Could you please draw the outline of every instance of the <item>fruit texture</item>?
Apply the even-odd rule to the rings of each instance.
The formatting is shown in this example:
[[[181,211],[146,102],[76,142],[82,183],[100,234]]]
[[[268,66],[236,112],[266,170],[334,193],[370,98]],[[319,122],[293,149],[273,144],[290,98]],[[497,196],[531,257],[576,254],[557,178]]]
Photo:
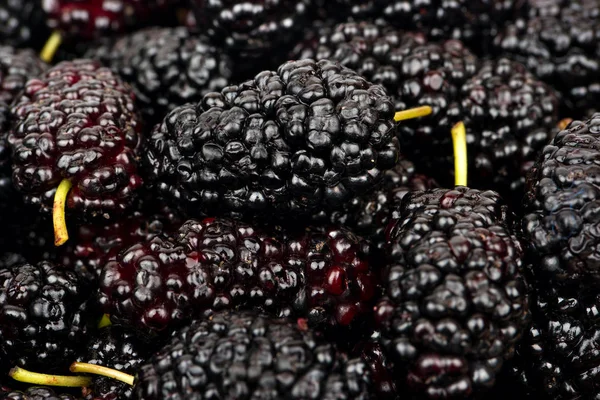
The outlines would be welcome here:
[[[140,140],[140,122],[135,112],[131,90],[110,70],[91,60],[78,60],[71,62],[63,62],[51,68],[39,78],[28,81],[22,95],[15,100],[11,111],[15,121],[8,138],[12,151],[13,184],[23,195],[27,203],[35,204],[45,211],[50,211],[57,186],[63,179],[69,179],[73,186],[68,195],[67,208],[81,215],[109,218],[126,209],[133,200],[142,180],[138,173],[137,162]]]
[[[116,220],[108,223],[103,221],[87,224],[79,224],[71,230],[73,237],[66,245],[53,253],[62,266],[75,272],[80,278],[95,285],[104,265],[110,260],[115,258],[120,251],[140,242],[148,241],[163,233],[171,233],[181,226],[182,219],[168,207],[157,204],[145,195],[145,199],[138,200],[132,211]]]
[[[528,15],[513,22],[495,39],[495,43],[501,53],[525,64],[536,76],[552,85],[562,93],[565,116],[579,118],[586,116],[596,109],[600,99],[600,4],[595,0],[570,1],[566,0],[537,0],[529,2],[530,6]]]
[[[402,30],[423,32],[431,39],[435,41],[451,39],[461,40],[478,53],[483,54],[490,52],[493,39],[502,28],[524,12],[523,1],[517,0],[498,1],[478,0],[458,0],[454,1],[434,0],[413,1],[405,0],[335,0],[330,2],[330,16],[335,18],[340,12],[349,11],[351,16],[358,21],[367,19],[382,18]]]
[[[42,2],[43,9],[48,14],[47,23],[50,28],[62,31],[67,37],[82,40],[97,38],[130,30],[141,25],[151,25],[157,22],[164,23],[173,19],[173,14],[177,0],[48,0]]]
[[[148,28],[123,37],[108,45],[94,48],[87,52],[86,57],[100,60],[103,64],[118,72],[122,79],[131,85],[136,96],[136,102],[147,123],[160,122],[165,115],[174,108],[189,102],[199,102],[207,92],[220,90],[228,84],[232,71],[232,64],[229,57],[208,42],[207,38],[190,34],[185,27],[177,28]]]
[[[497,193],[459,187],[453,189],[435,189],[423,192],[414,192],[404,197],[398,217],[393,219],[388,226],[388,251],[389,263],[384,274],[383,283],[386,296],[375,307],[376,325],[380,330],[380,340],[396,370],[399,384],[426,398],[465,398],[488,389],[494,384],[496,375],[501,370],[504,360],[511,358],[516,344],[527,327],[530,318],[526,286],[521,273],[522,263],[522,248],[511,232],[506,217],[506,209]]]
[[[369,82],[355,72],[327,60],[301,60],[284,63],[276,71],[263,71],[252,80],[206,95],[199,104],[189,104],[175,109],[152,131],[144,157],[150,183],[156,192],[193,216],[211,214],[250,215],[268,215],[270,219],[292,215],[308,215],[324,206],[339,208],[354,196],[367,192],[381,180],[384,171],[393,167],[398,159],[398,147],[395,139],[394,108],[383,87]]]
[[[584,121],[574,121],[558,133],[550,145],[545,147],[528,180],[528,190],[525,200],[525,217],[523,223],[524,234],[535,261],[536,276],[554,285],[587,286],[600,279],[599,257],[597,247],[598,240],[595,232],[600,199],[600,187],[597,180],[597,175],[600,170],[595,161],[600,155],[600,114],[596,113],[591,119]]]
[[[535,389],[557,399],[596,398],[600,396],[600,331],[598,323],[600,291],[598,285],[600,274],[598,266],[596,224],[600,189],[596,178],[598,167],[595,162],[599,155],[600,135],[600,114],[596,114],[589,119],[572,122],[557,134],[552,143],[545,147],[528,180],[528,191],[525,202],[526,217],[523,222],[524,241],[528,243],[531,266],[532,283],[536,289],[536,299],[533,310],[535,324],[523,346],[522,355],[525,374]]]
[[[45,23],[46,16],[41,7],[41,0],[3,0],[0,4],[0,43],[17,47],[28,47],[37,49],[41,48],[49,33]]]
[[[0,46],[0,223],[4,228],[0,234],[0,252],[6,251],[12,247],[19,237],[16,232],[23,233],[23,227],[27,226],[28,215],[17,216],[18,210],[24,207],[12,184],[12,176],[10,149],[7,138],[11,123],[10,104],[14,99],[24,88],[27,81],[40,75],[46,68],[46,64],[42,62],[32,50],[21,50],[8,46]],[[10,1],[6,6],[14,6]],[[0,19],[2,14],[0,11]]]
[[[47,262],[41,262],[37,264],[29,264],[19,255],[5,254],[0,263],[0,355],[2,369],[17,365],[27,369],[49,372],[67,368],[83,344],[83,339],[88,332],[90,319],[93,319],[92,308],[87,301],[90,296],[90,291],[81,284],[74,273],[65,270],[61,267]]]
[[[99,302],[114,323],[133,326],[145,332],[160,332],[182,324],[195,317],[211,314],[222,309],[245,308],[257,308],[281,317],[288,316],[306,319],[309,326],[325,330],[358,326],[370,312],[376,295],[377,279],[366,259],[368,247],[365,241],[342,229],[336,229],[325,232],[281,232],[261,233],[250,225],[223,218],[210,218],[203,220],[187,220],[173,237],[160,236],[144,243],[138,243],[121,252],[115,260],[107,263],[100,278]]]
[[[308,14],[312,5],[312,0],[247,0],[243,1],[231,0],[210,1],[204,0],[190,0],[194,9],[199,32],[205,32],[228,53],[236,59],[236,65],[245,80],[260,71],[274,68],[285,60],[285,55],[290,47],[300,36],[308,21]]]
[[[82,355],[78,356],[77,361],[104,366],[131,374],[135,374],[139,366],[147,361],[153,352],[161,347],[161,342],[149,344],[145,343],[133,333],[122,328],[113,326],[109,326],[101,329],[88,341]],[[102,376],[94,376],[91,387],[87,389],[92,392],[85,398],[91,400],[124,400],[131,399],[133,394],[133,386]]]
[[[320,41],[309,40],[306,45],[296,47],[297,57],[330,58],[356,71],[372,82],[383,85],[394,101],[396,110],[403,110],[414,107],[427,105],[432,107],[433,113],[427,117],[399,122],[397,134],[401,142],[402,152],[415,162],[419,171],[430,175],[443,184],[452,184],[448,166],[452,164],[452,146],[450,132],[451,127],[460,120],[460,101],[458,95],[463,84],[477,72],[479,61],[461,42],[454,40],[437,43],[428,42],[425,36],[419,33],[404,33],[383,23],[351,22],[337,25],[328,33],[324,29],[319,35]]]
[[[336,350],[333,345],[318,342],[311,333],[300,329],[293,323],[283,319],[273,319],[251,312],[237,313],[221,312],[208,319],[195,322],[174,335],[173,340],[139,369],[139,380],[136,386],[136,398],[148,400],[170,398],[215,398],[326,399],[370,399],[367,375],[364,364],[359,360],[349,358]]]
[[[363,196],[357,197],[345,204],[342,210],[336,211],[323,211],[316,214],[312,219],[315,224],[344,226],[361,236],[371,240],[376,250],[374,256],[383,251],[386,244],[385,232],[388,221],[400,206],[402,198],[409,192],[431,189],[439,186],[434,180],[416,172],[414,164],[403,157],[393,169],[385,171],[382,183],[377,189]]]
[[[524,193],[526,175],[533,165],[538,155],[557,131],[559,102],[557,94],[552,88],[536,78],[522,64],[503,58],[497,60],[484,62],[479,71],[462,86],[460,95],[463,118],[466,127],[469,162],[469,182],[476,188],[497,190],[505,199],[511,200],[514,211],[520,207]],[[447,164],[446,168],[450,169],[452,164]]]

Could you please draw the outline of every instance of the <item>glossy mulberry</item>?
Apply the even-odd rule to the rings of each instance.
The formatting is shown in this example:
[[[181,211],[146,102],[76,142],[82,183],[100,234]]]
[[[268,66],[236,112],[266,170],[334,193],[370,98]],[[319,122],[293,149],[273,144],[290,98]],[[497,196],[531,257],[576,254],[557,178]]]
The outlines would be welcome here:
[[[393,219],[388,226],[388,251],[389,263],[384,274],[383,283],[386,296],[375,306],[376,324],[380,330],[381,342],[395,368],[399,384],[426,398],[464,398],[491,388],[505,360],[513,356],[515,346],[528,326],[530,318],[527,290],[522,274],[522,248],[510,230],[506,216],[506,210],[497,194],[458,186],[455,190],[435,189],[423,192],[414,192],[404,197],[398,217]]]
[[[504,31],[494,39],[499,52],[524,64],[538,77],[562,92],[562,103],[566,116],[574,118],[588,117],[600,101],[600,4],[595,0],[572,1],[566,0],[529,1],[529,13],[508,25]]]
[[[136,244],[121,252],[115,260],[107,263],[100,278],[100,303],[115,323],[133,326],[145,332],[159,331],[180,325],[195,317],[207,315],[223,309],[246,308],[257,308],[281,317],[287,316],[306,319],[310,326],[325,330],[360,327],[371,311],[377,292],[377,277],[367,261],[368,243],[342,228],[325,231],[278,232],[264,233],[247,224],[223,218],[209,218],[204,220],[188,220],[173,237],[159,236],[149,241]]]
[[[311,213],[325,205],[335,208],[359,194],[365,193],[380,181],[385,170],[394,167],[398,158],[398,148],[394,137],[395,131],[393,104],[382,87],[371,83],[353,71],[327,60],[315,61],[308,59],[284,63],[277,71],[266,71],[259,74],[253,80],[206,95],[200,104],[189,104],[175,109],[152,131],[144,157],[151,184],[156,192],[193,216],[212,214],[251,215],[262,214],[274,218]]]
[[[161,121],[166,114],[177,106],[190,102],[199,102],[207,92],[220,90],[229,84],[232,72],[232,64],[231,59],[210,43],[206,37],[190,34],[186,28],[148,28],[120,38],[111,44],[92,49],[86,53],[86,57],[100,60],[103,64],[118,72],[122,79],[131,84],[136,97],[136,102],[147,124]]]
[[[49,372],[67,368],[83,345],[83,339],[91,328],[90,323],[96,317],[88,300],[91,292],[77,278],[75,274],[48,262],[41,262],[37,264],[29,264],[19,255],[6,254],[0,261],[0,356],[3,368],[18,366],[28,369]]]
[[[461,117],[459,93],[462,86],[478,72],[479,60],[459,41],[451,40],[440,43],[429,42],[423,33],[406,33],[381,22],[349,22],[336,25],[328,30],[322,27],[318,41],[310,40],[296,47],[292,55],[298,58],[313,57],[317,59],[328,58],[356,71],[370,81],[384,86],[394,102],[396,111],[421,106],[432,106],[432,114],[426,117],[398,123],[397,135],[400,140],[402,152],[415,162],[418,170],[433,177],[442,185],[453,184],[448,166],[452,165],[452,147],[450,129]]]
[[[136,398],[148,400],[170,398],[214,398],[331,399],[347,399],[366,400],[370,398],[368,373],[362,360],[350,358],[337,351],[333,345],[320,342],[309,332],[301,330],[294,324],[284,319],[274,319],[251,312],[236,313],[220,312],[207,319],[198,321],[174,335],[172,341],[150,359],[139,371],[139,380],[136,386]]]
[[[62,180],[69,179],[73,186],[67,198],[67,208],[81,215],[111,218],[115,214],[124,210],[131,204],[142,181],[138,173],[138,164],[141,124],[135,112],[131,90],[112,72],[95,61],[77,60],[72,62],[63,62],[50,69],[38,79],[28,80],[23,94],[15,100],[11,111],[15,121],[8,138],[12,151],[13,183],[22,194],[27,202],[36,205],[49,212],[52,206],[54,193]]]

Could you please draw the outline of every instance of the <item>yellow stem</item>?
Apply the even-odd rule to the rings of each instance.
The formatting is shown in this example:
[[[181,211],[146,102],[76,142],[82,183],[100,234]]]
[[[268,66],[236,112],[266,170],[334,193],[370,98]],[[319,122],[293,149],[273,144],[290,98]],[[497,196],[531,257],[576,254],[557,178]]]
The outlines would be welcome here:
[[[98,326],[99,329],[109,326],[112,324],[109,314],[103,314],[102,318],[99,323]]]
[[[55,194],[53,208],[53,219],[55,239],[55,246],[59,246],[65,243],[69,239],[65,218],[65,212],[66,200],[68,193],[72,186],[72,183],[67,179],[63,179],[57,189]]]
[[[468,168],[467,153],[466,130],[463,122],[459,122],[451,129],[454,151],[455,175],[455,186],[467,186],[467,172]]]
[[[45,44],[40,54],[40,58],[47,63],[51,62],[56,52],[62,41],[61,35],[58,31],[54,31],[51,35]]]
[[[124,372],[102,366],[88,363],[74,362],[70,367],[70,371],[76,373],[89,373],[103,376],[117,380],[133,386],[135,382],[135,377],[131,375]]]
[[[560,130],[564,130],[573,120],[572,118],[565,118],[560,121],[559,120],[558,126]]]
[[[432,112],[432,108],[429,106],[423,106],[405,110],[396,112],[394,118],[395,122],[417,118],[430,115]]]
[[[88,387],[91,383],[91,378],[82,376],[71,376],[51,375],[32,372],[18,367],[14,367],[9,371],[9,376],[18,381],[35,385],[50,386],[75,387]]]

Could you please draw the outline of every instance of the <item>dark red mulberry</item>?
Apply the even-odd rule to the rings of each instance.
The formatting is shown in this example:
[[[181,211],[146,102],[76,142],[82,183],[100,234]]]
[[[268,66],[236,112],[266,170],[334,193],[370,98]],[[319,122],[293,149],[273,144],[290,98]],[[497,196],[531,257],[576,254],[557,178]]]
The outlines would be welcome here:
[[[289,233],[282,231],[270,236],[246,224],[222,218],[210,218],[202,221],[188,220],[173,237],[157,237],[148,242],[136,244],[120,253],[116,259],[105,266],[100,277],[100,302],[113,321],[125,325],[132,325],[145,331],[159,331],[182,324],[192,318],[224,309],[255,307],[278,316],[287,316],[307,319],[310,325],[320,328],[358,326],[370,312],[378,289],[376,275],[365,258],[369,250],[366,242],[341,228],[321,233],[306,231]]]
[[[28,81],[23,94],[16,100],[12,108],[12,115],[15,120],[8,139],[13,153],[12,158],[13,182],[28,203],[36,205],[48,213],[52,207],[54,195],[60,183],[67,180],[73,184],[67,198],[67,209],[80,215],[111,218],[131,205],[142,182],[138,169],[141,124],[134,108],[132,91],[111,70],[100,66],[98,62],[87,60],[78,60],[57,64],[39,78]]]

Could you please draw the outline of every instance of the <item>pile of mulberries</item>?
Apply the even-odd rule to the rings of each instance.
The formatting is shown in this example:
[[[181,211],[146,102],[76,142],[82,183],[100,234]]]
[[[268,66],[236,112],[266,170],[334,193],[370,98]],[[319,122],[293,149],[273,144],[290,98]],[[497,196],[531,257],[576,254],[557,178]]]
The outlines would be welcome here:
[[[599,0],[1,0],[0,5],[0,400],[307,399],[344,400],[451,400],[547,398],[561,400],[600,400],[600,36]]]

